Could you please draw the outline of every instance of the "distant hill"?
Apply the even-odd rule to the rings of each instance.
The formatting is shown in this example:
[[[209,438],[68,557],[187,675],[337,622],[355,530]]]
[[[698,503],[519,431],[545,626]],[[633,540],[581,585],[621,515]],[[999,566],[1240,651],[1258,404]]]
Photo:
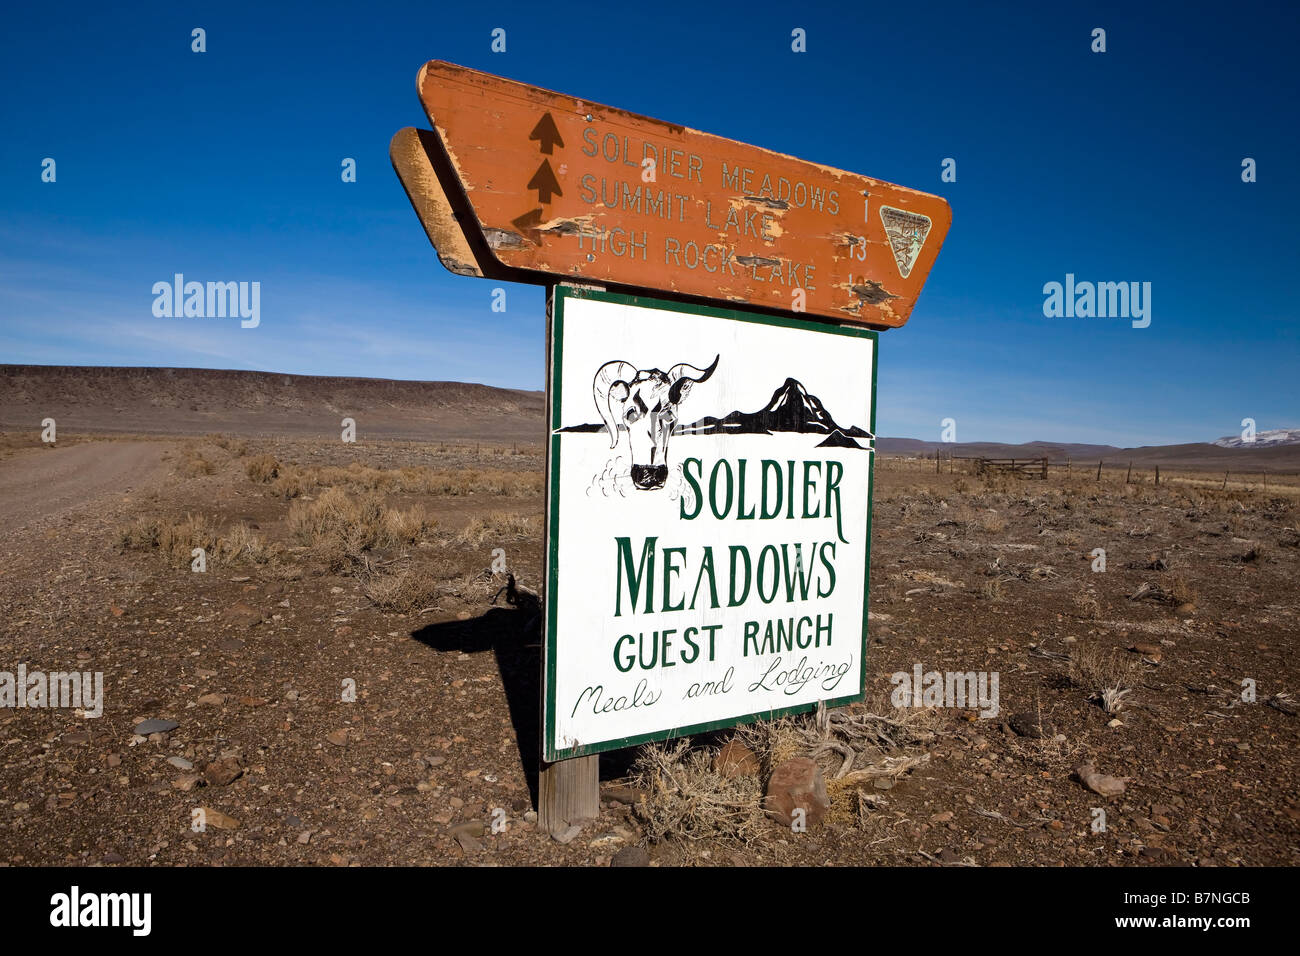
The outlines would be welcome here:
[[[1247,441],[1240,436],[1230,436],[1218,439],[1213,444],[1220,447],[1229,448],[1251,448],[1268,447],[1282,445],[1300,445],[1300,428],[1281,428],[1257,432],[1253,441]]]
[[[0,430],[39,429],[42,418],[53,417],[65,432],[195,435],[218,432],[255,436],[338,437],[342,417],[355,418],[360,436],[422,440],[463,439],[540,443],[546,436],[544,393],[464,383],[307,376],[236,370],[0,365]],[[1243,472],[1300,473],[1300,428],[1259,432],[1253,445],[1231,437],[1213,442],[1122,449],[1106,445],[1038,441],[1021,444],[936,442],[905,438],[877,438],[875,444],[879,454],[932,457],[938,449],[944,456],[1047,457],[1054,463],[1096,464],[1175,467]],[[762,409],[703,419],[684,428],[703,434],[737,430],[799,431],[824,435],[826,446],[844,446],[847,440],[871,437],[857,425],[838,425],[827,409],[798,382],[789,378]],[[602,430],[602,424],[577,429]]]
[[[875,443],[879,454],[926,457],[933,457],[937,450],[944,456],[1018,458],[1047,457],[1052,464],[1065,464],[1068,460],[1081,467],[1103,461],[1110,467],[1132,462],[1136,467],[1176,467],[1196,469],[1291,473],[1300,472],[1300,444],[1291,444],[1227,448],[1209,443],[1197,443],[1129,448],[1091,444],[1056,443],[1039,441],[1020,444],[986,443],[946,443],[903,438],[880,437]]]
[[[359,435],[392,438],[429,439],[477,438],[484,440],[541,442],[545,437],[544,393],[453,382],[420,382],[362,378],[305,376],[238,370],[0,365],[0,429],[39,429],[42,418],[53,417],[60,428],[69,432],[118,432],[167,435],[218,432],[272,436],[338,436],[343,416],[356,419]]]

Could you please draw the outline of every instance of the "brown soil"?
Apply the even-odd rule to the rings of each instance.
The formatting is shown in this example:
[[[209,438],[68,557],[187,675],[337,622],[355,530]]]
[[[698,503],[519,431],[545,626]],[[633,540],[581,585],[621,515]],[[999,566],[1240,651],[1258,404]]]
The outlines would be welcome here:
[[[15,451],[1,463],[0,669],[103,671],[105,715],[86,720],[67,710],[0,710],[0,861],[12,864],[605,864],[621,846],[647,842],[642,817],[614,801],[567,846],[548,838],[524,817],[534,801],[538,648],[521,612],[491,601],[504,576],[490,571],[495,547],[526,586],[540,584],[540,450],[535,446],[341,441],[204,439],[89,443]],[[930,758],[859,805],[856,790],[831,789],[854,808],[803,835],[767,823],[741,840],[662,840],[647,847],[661,864],[1296,864],[1300,859],[1296,716],[1274,695],[1300,692],[1294,648],[1300,551],[1295,496],[1055,475],[1047,482],[987,481],[890,458],[880,462],[874,521],[869,698],[886,699],[890,674],[914,668],[1000,673],[1000,716],[943,710],[930,715],[936,737],[906,753]],[[303,517],[334,486],[359,502],[369,493],[409,515],[368,546],[302,538]],[[1118,715],[1093,700],[1098,674],[1119,658],[1136,678]],[[158,525],[212,536],[208,572],[192,573],[183,534],[169,551]],[[1085,759],[1104,774],[1132,778],[1125,793],[1108,799],[1088,791],[1071,771]],[[236,829],[190,830],[197,806],[237,819]],[[171,733],[140,741],[132,729],[146,717],[178,721]],[[454,825],[491,819],[499,807],[508,829],[466,837]],[[248,463],[263,453],[275,457],[278,478],[253,481]],[[441,472],[465,474],[464,493],[426,490]],[[603,760],[606,778],[626,773],[630,754]],[[207,785],[175,786],[220,760]],[[378,608],[373,595],[414,603],[400,612]],[[1092,572],[1092,549],[1107,549],[1107,571]],[[1244,678],[1257,681],[1257,701],[1242,701]],[[1095,807],[1106,810],[1106,832],[1092,832]],[[1047,737],[1022,736],[1029,713]]]

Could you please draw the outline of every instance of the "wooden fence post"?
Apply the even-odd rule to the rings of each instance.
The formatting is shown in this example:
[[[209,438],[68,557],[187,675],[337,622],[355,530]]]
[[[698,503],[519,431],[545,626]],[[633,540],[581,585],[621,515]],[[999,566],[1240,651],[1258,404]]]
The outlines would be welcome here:
[[[539,752],[538,821],[543,832],[558,836],[570,827],[599,816],[599,756],[595,754],[547,763]],[[551,402],[552,325],[555,288],[553,284],[547,286],[546,311],[546,400],[548,410]],[[551,485],[551,470],[553,465],[549,442],[545,447],[545,465],[546,487]],[[549,494],[544,500],[544,527],[550,528]],[[546,725],[543,700],[540,724],[544,735]],[[543,600],[550,598],[543,585]],[[548,553],[546,567],[554,557]],[[544,654],[541,661],[544,668],[546,659]],[[549,582],[548,571],[543,580]],[[540,686],[545,686],[544,674]]]
[[[1160,470],[1158,464],[1155,467],[1155,486],[1159,487],[1160,479]]]
[[[553,763],[542,762],[539,777],[539,824],[543,831],[558,836],[571,826],[599,816],[599,756],[594,754],[589,756],[568,759]]]
[[[1099,461],[1096,480],[1099,482],[1101,480],[1102,468],[1102,462],[1100,459]]]
[[[1226,485],[1229,475],[1229,471],[1225,469],[1225,477],[1221,488],[1221,492],[1226,490]]]
[[[1128,468],[1126,476],[1125,484],[1131,483],[1132,461],[1129,461]]]

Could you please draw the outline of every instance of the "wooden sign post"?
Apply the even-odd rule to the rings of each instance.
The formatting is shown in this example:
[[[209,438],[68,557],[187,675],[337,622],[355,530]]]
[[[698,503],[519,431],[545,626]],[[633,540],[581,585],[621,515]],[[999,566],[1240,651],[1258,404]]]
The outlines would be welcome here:
[[[905,325],[947,233],[952,214],[943,198],[439,61],[421,68],[416,88],[434,129],[398,131],[390,148],[393,165],[443,264],[457,274],[548,285],[547,378],[548,425],[540,816],[543,827],[556,835],[598,812],[598,752],[861,699],[864,688],[878,329]]]

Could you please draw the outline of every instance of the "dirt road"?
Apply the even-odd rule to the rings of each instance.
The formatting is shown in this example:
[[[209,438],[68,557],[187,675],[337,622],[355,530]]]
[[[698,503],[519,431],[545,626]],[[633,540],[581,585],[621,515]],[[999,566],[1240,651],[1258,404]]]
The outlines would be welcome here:
[[[93,505],[111,495],[133,492],[160,482],[167,471],[162,458],[166,447],[163,443],[93,441],[64,448],[46,449],[18,455],[0,462],[0,533],[5,533],[34,524],[41,519]]]

